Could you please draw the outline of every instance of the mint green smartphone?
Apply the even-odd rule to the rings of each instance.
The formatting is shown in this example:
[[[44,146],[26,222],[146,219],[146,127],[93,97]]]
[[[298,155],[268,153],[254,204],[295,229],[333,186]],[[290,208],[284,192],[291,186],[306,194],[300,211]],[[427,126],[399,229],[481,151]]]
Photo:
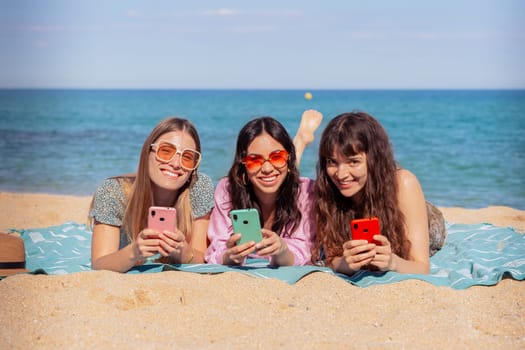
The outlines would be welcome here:
[[[238,209],[230,211],[230,217],[232,221],[234,233],[239,233],[242,235],[240,240],[238,241],[237,246],[247,242],[253,241],[257,243],[261,241],[263,237],[262,236],[260,221],[258,211],[252,207],[248,209]]]

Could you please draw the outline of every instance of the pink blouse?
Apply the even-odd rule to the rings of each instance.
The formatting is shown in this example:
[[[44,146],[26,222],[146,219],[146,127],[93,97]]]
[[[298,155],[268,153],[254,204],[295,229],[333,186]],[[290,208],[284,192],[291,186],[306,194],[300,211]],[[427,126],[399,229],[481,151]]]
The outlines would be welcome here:
[[[313,210],[313,180],[301,177],[300,180],[300,192],[298,200],[298,205],[302,215],[301,221],[292,234],[286,237],[283,236],[285,229],[279,234],[286,243],[289,250],[295,255],[294,265],[305,265],[310,263],[312,245],[315,238],[315,232],[316,228]],[[214,196],[214,207],[212,211],[208,229],[208,237],[210,244],[206,252],[205,257],[206,262],[212,264],[222,264],[223,260],[223,255],[226,249],[226,242],[233,233],[232,223],[229,214],[232,209],[230,198],[227,190],[228,184],[228,178],[222,178],[217,185]],[[258,258],[267,258],[254,255],[249,255]]]

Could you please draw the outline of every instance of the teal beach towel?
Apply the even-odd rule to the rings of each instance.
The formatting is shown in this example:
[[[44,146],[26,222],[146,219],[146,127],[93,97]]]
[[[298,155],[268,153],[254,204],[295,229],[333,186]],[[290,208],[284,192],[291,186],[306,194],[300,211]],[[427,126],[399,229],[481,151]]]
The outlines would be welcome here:
[[[239,272],[262,278],[275,278],[293,284],[310,273],[323,272],[338,276],[355,285],[362,287],[397,282],[409,279],[418,279],[440,286],[446,286],[456,289],[464,289],[474,285],[495,285],[505,276],[520,280],[525,279],[525,236],[510,228],[494,226],[490,224],[452,224],[447,226],[448,235],[446,245],[431,258],[431,270],[429,275],[411,274],[400,274],[395,272],[375,273],[364,271],[359,272],[350,277],[334,273],[329,268],[313,266],[291,267],[269,267],[265,260],[248,260],[246,265],[239,267],[207,264],[169,265],[155,264],[147,264],[133,268],[128,274],[151,273],[172,270],[208,274],[214,274],[226,272]],[[37,229],[17,230],[25,241],[26,255],[26,268],[33,271],[42,269],[48,274],[57,275],[90,270],[91,232],[83,225],[69,222],[62,225]]]

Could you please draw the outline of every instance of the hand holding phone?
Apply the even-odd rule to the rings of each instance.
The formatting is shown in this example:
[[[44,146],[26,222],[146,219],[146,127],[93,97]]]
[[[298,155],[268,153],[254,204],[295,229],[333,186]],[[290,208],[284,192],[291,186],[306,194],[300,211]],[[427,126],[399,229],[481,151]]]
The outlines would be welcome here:
[[[166,231],[174,232],[177,226],[176,209],[172,207],[165,207],[153,206],[149,208],[148,219],[148,228],[160,232]]]
[[[247,209],[238,209],[230,211],[230,217],[232,222],[234,233],[239,233],[242,235],[240,240],[236,243],[239,245],[252,241],[256,243],[260,242],[263,238],[262,235],[260,222],[259,215],[257,210],[252,208]]]
[[[378,217],[371,217],[373,218],[353,219],[350,224],[351,228],[351,232],[352,240],[366,240],[370,243],[374,243],[381,246],[380,242],[373,239],[373,235],[380,235],[380,223]]]

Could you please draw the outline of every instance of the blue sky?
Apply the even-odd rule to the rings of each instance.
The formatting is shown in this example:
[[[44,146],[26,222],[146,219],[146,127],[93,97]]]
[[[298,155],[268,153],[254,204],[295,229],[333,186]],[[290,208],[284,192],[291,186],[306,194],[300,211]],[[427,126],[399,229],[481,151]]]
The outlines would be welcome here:
[[[396,0],[356,1],[350,0],[316,1],[307,0],[297,1],[212,1],[164,1],[54,0],[48,1],[0,0],[0,87],[105,88],[256,88],[310,89],[525,88],[525,0],[446,0],[440,1]]]

